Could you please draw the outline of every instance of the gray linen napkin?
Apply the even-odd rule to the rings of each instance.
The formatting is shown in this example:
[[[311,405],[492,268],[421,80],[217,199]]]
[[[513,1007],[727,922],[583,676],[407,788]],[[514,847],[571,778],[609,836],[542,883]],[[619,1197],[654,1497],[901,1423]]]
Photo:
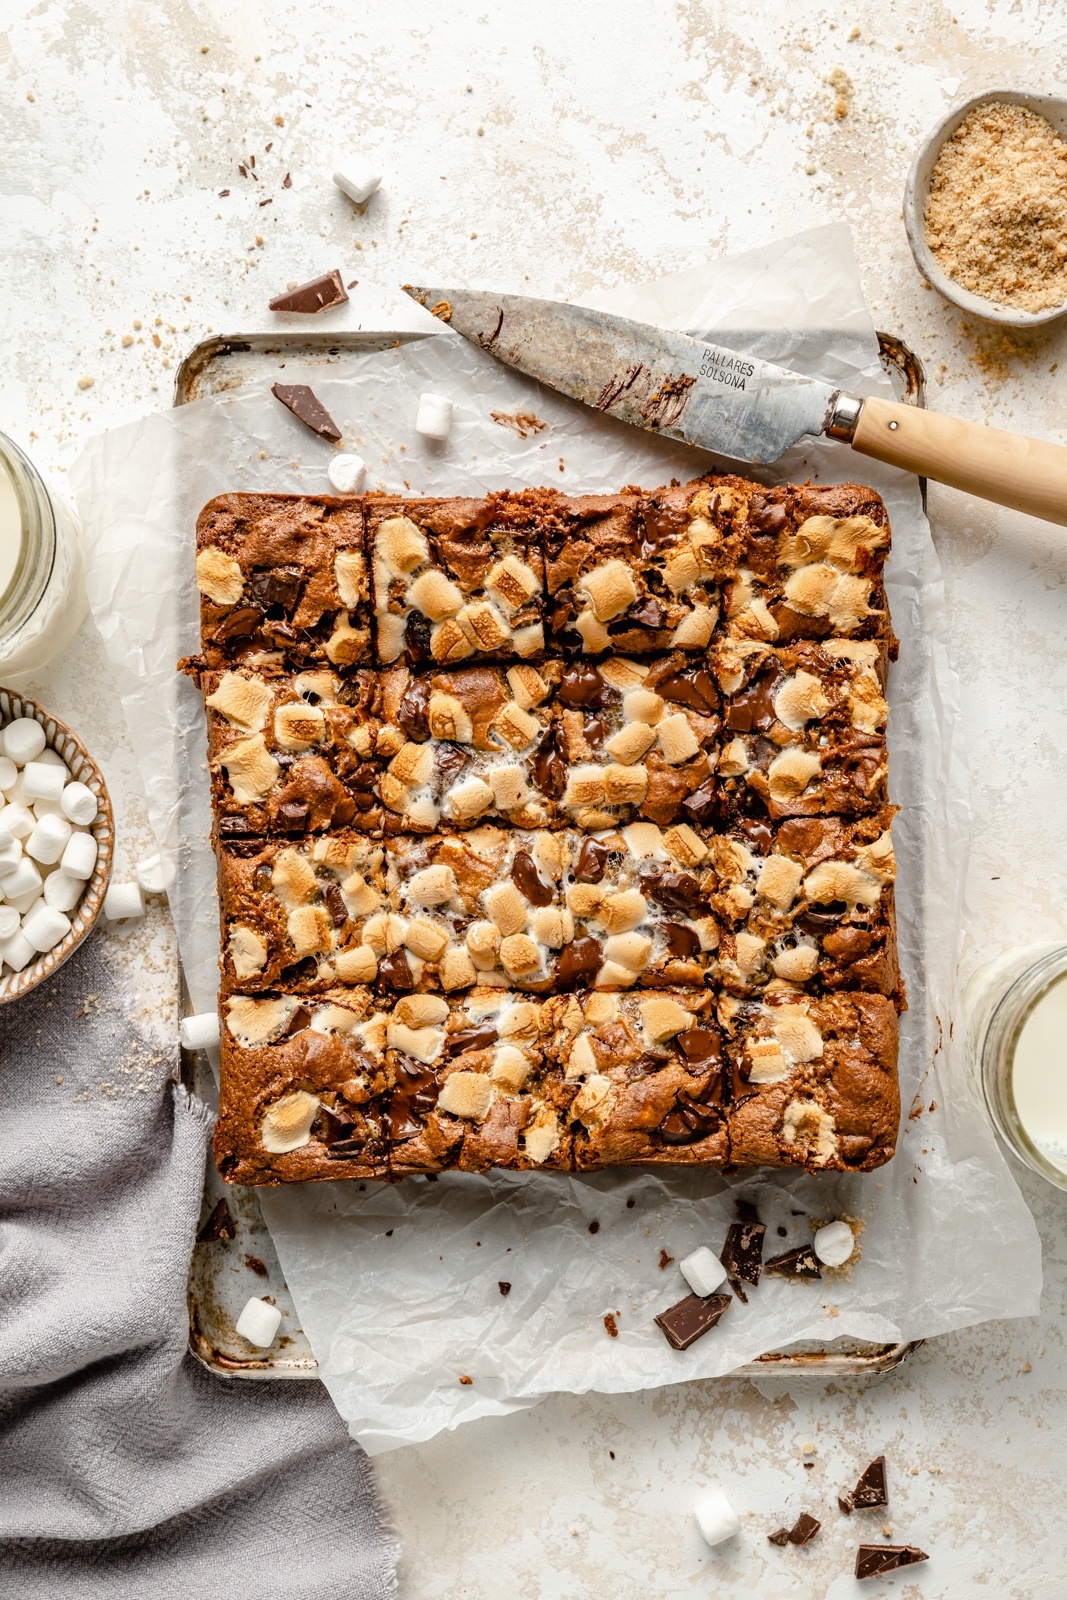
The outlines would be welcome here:
[[[0,1011],[0,1592],[26,1600],[227,1600],[234,1593],[277,1600],[375,1600],[395,1591],[395,1547],[378,1504],[368,1459],[351,1441],[319,1384],[218,1379],[187,1355],[186,1273],[198,1215],[210,1114],[171,1082],[176,1054],[154,1048],[129,1014],[137,1003],[113,975],[114,954],[92,936],[47,985]]]

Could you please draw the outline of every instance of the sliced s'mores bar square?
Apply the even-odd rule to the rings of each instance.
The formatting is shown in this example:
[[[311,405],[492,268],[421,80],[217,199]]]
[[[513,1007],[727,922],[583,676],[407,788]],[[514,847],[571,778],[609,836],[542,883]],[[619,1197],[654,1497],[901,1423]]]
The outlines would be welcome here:
[[[196,528],[196,578],[201,610],[201,665],[218,671],[244,664],[264,674],[317,663],[342,671],[371,659],[370,600],[361,501],[302,496],[235,494],[218,497],[202,509]]]
[[[377,655],[381,663],[414,666],[449,666],[472,660],[538,660],[544,648],[543,605],[543,563],[538,517],[539,496],[533,492],[522,495],[497,495],[485,499],[393,499],[377,495],[367,498],[368,547],[371,552]]]

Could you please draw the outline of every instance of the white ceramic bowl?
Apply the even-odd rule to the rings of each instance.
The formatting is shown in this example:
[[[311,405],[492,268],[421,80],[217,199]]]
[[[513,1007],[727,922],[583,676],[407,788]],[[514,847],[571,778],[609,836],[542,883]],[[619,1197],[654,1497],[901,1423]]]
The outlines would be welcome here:
[[[66,764],[74,779],[86,785],[97,797],[99,810],[91,831],[98,845],[97,862],[81,900],[71,915],[71,931],[52,950],[39,956],[18,973],[7,971],[0,979],[0,1005],[17,999],[49,978],[87,936],[100,914],[112,866],[114,829],[112,809],[101,772],[81,742],[66,725],[32,701],[0,688],[0,727],[19,717],[33,718],[44,730],[48,747],[54,750]]]
[[[1067,303],[1037,312],[1002,305],[968,291],[946,273],[926,243],[924,217],[932,172],[943,147],[969,112],[977,106],[994,101],[1024,106],[1046,119],[1063,139],[1067,140],[1067,99],[1047,94],[1035,94],[1009,89],[987,89],[954,107],[928,134],[916,154],[906,182],[903,208],[905,225],[911,249],[919,270],[929,283],[948,300],[969,314],[1006,326],[1028,328],[1051,322],[1067,313]]]

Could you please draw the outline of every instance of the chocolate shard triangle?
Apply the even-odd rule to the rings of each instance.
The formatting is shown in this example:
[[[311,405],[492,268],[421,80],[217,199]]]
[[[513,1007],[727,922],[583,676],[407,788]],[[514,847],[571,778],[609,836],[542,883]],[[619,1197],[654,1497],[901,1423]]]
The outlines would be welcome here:
[[[764,1269],[771,1274],[800,1279],[821,1279],[821,1272],[818,1261],[811,1246],[804,1246],[770,1259],[764,1265]]]
[[[273,298],[269,303],[269,310],[277,312],[314,314],[348,301],[348,296],[339,271],[334,270]]]
[[[303,423],[316,434],[332,442],[340,442],[342,435],[336,424],[308,385],[286,385],[275,383],[272,387],[272,394]]]
[[[668,1341],[674,1349],[685,1350],[704,1334],[717,1324],[729,1306],[732,1297],[722,1294],[714,1294],[706,1297],[690,1295],[655,1317],[655,1321],[660,1327]]]
[[[929,1559],[928,1555],[916,1547],[880,1545],[860,1545],[857,1550],[855,1572],[856,1579],[860,1580],[884,1575]]]
[[[758,1222],[743,1221],[729,1225],[720,1259],[727,1273],[732,1288],[744,1304],[748,1301],[741,1283],[746,1282],[754,1286],[758,1285],[763,1266],[763,1244],[766,1231],[765,1225]]]

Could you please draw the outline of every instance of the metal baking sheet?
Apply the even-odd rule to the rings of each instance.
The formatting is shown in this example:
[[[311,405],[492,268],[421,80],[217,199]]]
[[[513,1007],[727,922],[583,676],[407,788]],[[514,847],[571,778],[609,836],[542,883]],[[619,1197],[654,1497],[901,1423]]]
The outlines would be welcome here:
[[[208,1369],[222,1376],[254,1379],[315,1378],[318,1365],[299,1320],[253,1188],[223,1184],[209,1152],[201,1217],[201,1227],[225,1197],[235,1233],[231,1240],[197,1241],[192,1252],[188,1290],[191,1353]],[[403,331],[288,334],[268,332],[216,336],[195,346],[176,372],[174,405],[228,392],[271,375],[291,359],[305,365],[344,368],[362,355],[425,336]],[[885,1372],[899,1365],[921,1341],[879,1344],[843,1339],[826,1345],[805,1344],[767,1353],[730,1375],[767,1376],[803,1373],[821,1377],[862,1377]],[[925,374],[919,358],[896,336],[878,333],[882,362],[901,401],[922,407],[925,402]],[[283,1312],[280,1333],[268,1353],[259,1353],[234,1331],[239,1312],[252,1295],[270,1299]],[[218,1096],[214,1076],[205,1054],[183,1054],[183,1080],[189,1089],[214,1105]]]

